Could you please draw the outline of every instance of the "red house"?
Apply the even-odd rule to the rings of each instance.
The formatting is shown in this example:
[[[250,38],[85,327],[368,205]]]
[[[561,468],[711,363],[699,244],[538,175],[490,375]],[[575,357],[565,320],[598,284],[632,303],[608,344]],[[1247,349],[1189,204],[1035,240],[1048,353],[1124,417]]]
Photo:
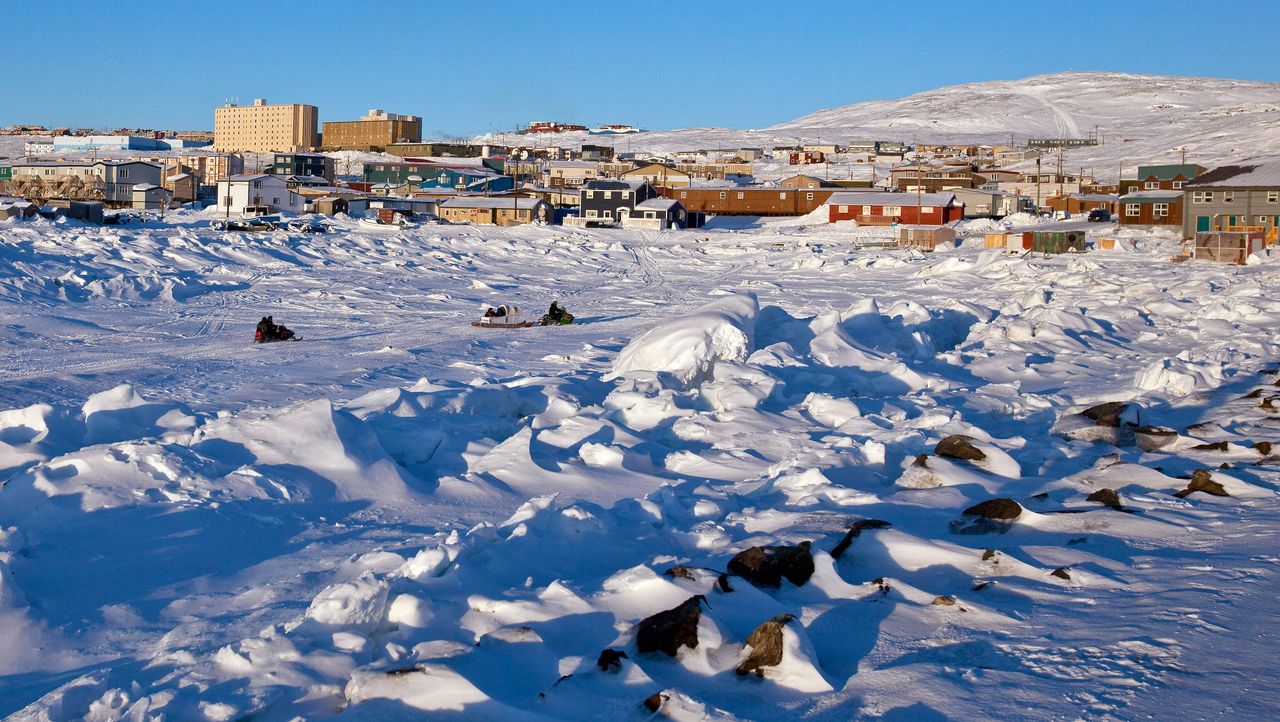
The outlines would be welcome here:
[[[829,222],[853,220],[862,225],[889,225],[898,224],[921,225],[941,225],[963,219],[964,204],[957,199],[954,194],[946,192],[926,193],[860,192],[839,192],[831,195],[827,202],[829,209]]]

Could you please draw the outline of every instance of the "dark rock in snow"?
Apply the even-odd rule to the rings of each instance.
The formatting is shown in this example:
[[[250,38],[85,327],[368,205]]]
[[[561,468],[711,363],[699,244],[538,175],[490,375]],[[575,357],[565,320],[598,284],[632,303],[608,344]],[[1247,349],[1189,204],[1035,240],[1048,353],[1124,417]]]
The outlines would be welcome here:
[[[1016,501],[1006,498],[995,498],[965,509],[963,518],[952,521],[949,526],[952,533],[961,534],[969,534],[1002,533],[1008,531],[1014,521],[1022,512],[1022,507]]]
[[[886,528],[892,525],[889,522],[876,519],[863,519],[854,522],[849,525],[847,533],[831,552],[833,558],[839,559],[849,547],[854,539],[860,535],[863,530]]]
[[[811,543],[807,541],[795,546],[752,547],[736,555],[728,564],[728,571],[745,579],[753,585],[776,588],[781,586],[781,579],[785,578],[797,586],[805,584],[815,571],[810,549]]]
[[[1120,427],[1125,412],[1129,410],[1130,404],[1123,402],[1107,402],[1088,408],[1081,412],[1082,415],[1094,421],[1097,426],[1116,428]]]
[[[969,436],[956,434],[948,436],[941,440],[935,448],[934,453],[939,456],[971,461],[981,461],[986,458],[986,454],[972,444],[973,438]]]
[[[718,576],[717,585],[721,592],[726,593],[730,593],[734,591],[729,582],[729,574],[723,573]]]
[[[1220,441],[1218,442],[1213,442],[1200,444],[1190,447],[1194,450],[1226,452],[1230,449],[1227,441]]]
[[[1256,442],[1253,447],[1258,453],[1268,457],[1272,452],[1273,446],[1272,442],[1264,442]]]
[[[1242,397],[1244,399],[1249,399],[1258,398],[1263,394],[1263,389],[1258,388],[1251,391],[1247,394]]]
[[[955,597],[948,595],[939,595],[934,598],[932,602],[933,605],[938,605],[951,606],[955,605],[956,601]]]
[[[1108,488],[1103,488],[1095,491],[1087,497],[1087,501],[1095,502],[1119,511],[1122,507],[1119,495],[1116,491]]]
[[[751,650],[747,658],[737,666],[736,673],[741,676],[754,671],[758,676],[763,677],[765,667],[774,667],[781,663],[783,656],[783,626],[796,618],[790,614],[782,614],[765,622],[755,629],[747,639],[746,644]]]
[[[698,644],[697,628],[701,613],[701,606],[705,599],[702,595],[695,595],[675,608],[658,613],[645,619],[640,622],[636,640],[638,650],[643,653],[660,651],[674,657],[681,646],[697,648]]]
[[[691,580],[695,579],[692,569],[683,565],[677,565],[668,569],[663,573],[666,575],[675,578],[681,578]]]
[[[1022,507],[1016,501],[1006,498],[994,498],[965,509],[963,514],[995,520],[1011,520],[1016,518],[1022,513]]]
[[[924,468],[928,468],[927,465],[928,454],[919,454],[913,462],[912,466]]]
[[[668,698],[666,695],[656,692],[644,700],[643,705],[648,711],[655,713],[659,711]]]
[[[981,557],[983,561],[987,561],[995,558],[999,553],[994,549],[986,549]],[[998,563],[998,560],[995,562]]]
[[[976,592],[984,589],[991,585],[994,582],[988,581],[981,581],[974,585],[972,589]]]
[[[1201,469],[1193,472],[1192,479],[1186,488],[1176,493],[1176,497],[1183,498],[1197,491],[1216,496],[1226,497],[1231,496],[1219,482],[1213,481],[1211,471]]]
[[[629,658],[625,651],[607,648],[600,653],[597,661],[597,665],[603,672],[616,671],[621,668],[621,660]]]
[[[1071,577],[1069,573],[1065,567],[1060,567],[1053,570],[1050,574],[1053,576],[1069,581]]]

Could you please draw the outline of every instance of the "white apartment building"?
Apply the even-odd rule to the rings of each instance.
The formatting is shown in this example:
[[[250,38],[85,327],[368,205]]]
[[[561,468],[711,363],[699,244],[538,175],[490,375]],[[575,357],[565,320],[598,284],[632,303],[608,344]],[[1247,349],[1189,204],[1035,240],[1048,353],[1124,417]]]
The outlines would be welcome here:
[[[225,214],[241,214],[252,209],[264,209],[269,212],[283,212],[302,213],[305,209],[305,199],[287,188],[284,178],[265,174],[234,175],[218,184],[218,212]]]

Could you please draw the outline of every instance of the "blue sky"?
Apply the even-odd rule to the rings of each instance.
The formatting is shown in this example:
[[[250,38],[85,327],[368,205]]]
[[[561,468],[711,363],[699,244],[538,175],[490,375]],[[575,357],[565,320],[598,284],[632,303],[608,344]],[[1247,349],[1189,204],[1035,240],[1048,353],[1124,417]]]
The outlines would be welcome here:
[[[952,1],[896,2],[823,2],[750,0],[628,3],[569,0],[505,2],[283,1],[174,3],[145,0],[117,4],[70,0],[21,14],[23,27],[4,33],[9,72],[0,108],[0,125],[23,122],[66,126],[211,129],[213,108],[229,98],[317,104],[322,120],[351,120],[373,107],[424,117],[424,136],[447,137],[511,129],[535,119],[632,124],[651,129],[714,126],[757,129],[825,108],[869,99],[894,98],[947,85],[1068,70],[1098,70],[1280,81],[1280,65],[1271,39],[1280,28],[1280,0],[1008,2]]]

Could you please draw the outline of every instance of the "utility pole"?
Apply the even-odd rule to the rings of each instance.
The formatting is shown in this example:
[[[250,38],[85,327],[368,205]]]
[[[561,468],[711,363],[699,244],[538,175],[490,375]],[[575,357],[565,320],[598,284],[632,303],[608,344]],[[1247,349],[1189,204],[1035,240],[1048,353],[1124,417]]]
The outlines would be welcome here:
[[[1036,160],[1036,204],[1037,212],[1039,212],[1041,208],[1041,171],[1042,157],[1040,153],[1037,153]]]

